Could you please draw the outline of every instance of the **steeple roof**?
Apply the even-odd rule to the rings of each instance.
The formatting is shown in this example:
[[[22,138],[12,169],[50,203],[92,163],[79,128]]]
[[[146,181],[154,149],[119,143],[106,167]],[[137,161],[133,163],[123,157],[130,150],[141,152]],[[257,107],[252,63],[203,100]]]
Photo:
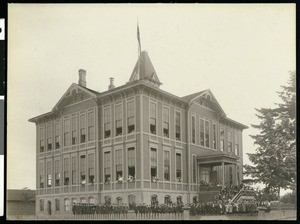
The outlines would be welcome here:
[[[160,82],[156,72],[149,57],[147,52],[146,51],[142,51],[137,61],[130,78],[129,82],[131,82],[137,80],[145,80],[157,87],[159,87],[162,83]],[[138,67],[139,65],[139,69]]]

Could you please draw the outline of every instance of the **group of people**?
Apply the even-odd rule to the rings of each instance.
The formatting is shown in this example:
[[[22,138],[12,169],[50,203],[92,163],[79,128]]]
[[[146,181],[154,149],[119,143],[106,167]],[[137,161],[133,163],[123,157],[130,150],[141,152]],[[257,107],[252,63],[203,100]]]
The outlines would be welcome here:
[[[154,203],[150,205],[146,205],[145,203],[143,204],[137,205],[133,204],[132,208],[136,214],[147,214],[145,215],[152,213],[156,214],[158,213],[162,214],[163,213],[173,213],[178,214],[183,212],[183,204],[181,203],[177,204],[173,203],[163,204]]]
[[[203,203],[191,204],[190,214],[193,215],[212,215],[233,214],[241,214],[245,213],[249,214],[253,214],[258,211],[257,210],[257,203],[254,201],[247,201],[245,200],[237,203],[233,203],[230,201],[227,203],[222,202],[222,201],[210,203]]]
[[[224,203],[231,199],[241,190],[245,188],[246,187],[242,184],[238,185],[232,186],[231,187],[223,186],[225,187],[221,189],[218,195],[215,196],[215,200],[216,202],[221,201]]]
[[[72,208],[72,211],[74,215],[83,214],[127,214],[129,208],[127,205],[127,204],[118,205],[114,204],[100,204],[94,205],[96,204],[82,203],[76,203],[78,204],[74,204]]]

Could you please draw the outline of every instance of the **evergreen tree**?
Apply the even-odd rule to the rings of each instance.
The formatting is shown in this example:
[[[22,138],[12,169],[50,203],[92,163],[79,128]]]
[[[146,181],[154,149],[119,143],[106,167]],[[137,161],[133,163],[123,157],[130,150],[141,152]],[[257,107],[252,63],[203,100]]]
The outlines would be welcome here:
[[[250,125],[254,128],[260,130],[259,134],[250,136],[254,139],[254,144],[257,146],[256,153],[248,153],[249,159],[253,165],[245,165],[245,174],[251,176],[255,182],[264,183],[267,189],[276,189],[279,197],[280,193],[280,189],[295,189],[296,183],[295,179],[296,177],[296,139],[295,135],[296,119],[296,95],[295,72],[291,72],[288,86],[282,86],[282,91],[278,93],[283,102],[277,104],[275,109],[267,108],[255,109],[258,113],[256,116],[261,120],[259,125]]]

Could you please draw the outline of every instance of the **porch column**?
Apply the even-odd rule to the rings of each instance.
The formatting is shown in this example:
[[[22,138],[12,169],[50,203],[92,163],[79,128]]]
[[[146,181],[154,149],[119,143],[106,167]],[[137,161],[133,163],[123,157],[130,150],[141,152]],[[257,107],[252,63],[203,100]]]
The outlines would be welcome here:
[[[238,182],[237,169],[237,164],[235,164],[235,178],[236,186],[238,186]]]
[[[226,163],[222,162],[222,185],[223,189],[225,185],[225,164]]]

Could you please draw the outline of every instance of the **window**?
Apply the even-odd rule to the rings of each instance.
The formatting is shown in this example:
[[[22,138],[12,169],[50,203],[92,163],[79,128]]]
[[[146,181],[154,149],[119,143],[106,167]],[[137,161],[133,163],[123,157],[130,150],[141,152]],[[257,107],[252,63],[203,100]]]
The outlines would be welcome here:
[[[78,199],[73,198],[72,201],[72,206],[73,206],[78,203],[77,200]]]
[[[151,169],[151,180],[153,181],[157,181],[157,152],[156,148],[151,148],[151,152],[150,150],[151,155],[149,156],[151,156],[150,161],[151,159],[150,163]]]
[[[128,179],[131,180],[129,181],[134,180],[135,176],[135,148],[133,147],[129,148],[128,149]]]
[[[166,181],[170,181],[170,152],[165,150],[164,153],[164,180]]]
[[[209,135],[210,137],[209,130],[209,121],[205,121],[205,146],[208,147],[209,147]]]
[[[182,196],[177,196],[176,200],[177,202],[177,204],[182,204],[183,203],[182,200]]]
[[[240,184],[240,177],[239,166],[237,164],[237,184]]]
[[[118,181],[122,181],[123,176],[122,175],[122,151],[123,150],[119,149],[115,151],[115,162],[116,166],[115,164],[116,174],[116,180]]]
[[[55,201],[55,211],[60,211],[60,199],[56,198]]]
[[[202,119],[200,119],[200,145],[203,146],[204,146],[204,120]]]
[[[47,162],[47,187],[51,187],[52,182],[51,171],[51,162]]]
[[[158,202],[157,195],[152,195],[151,198],[151,202],[152,206],[153,204],[157,204]]]
[[[116,204],[119,206],[123,205],[122,204],[122,198],[121,197],[117,197],[116,200]]]
[[[69,211],[70,209],[70,200],[69,199],[65,199],[64,202],[64,209],[65,211]]]
[[[111,197],[109,196],[105,196],[104,198],[105,200],[105,204],[111,204]]]
[[[128,199],[129,208],[132,209],[133,205],[136,203],[135,200],[135,195],[130,195],[129,194]]]
[[[115,107],[115,119],[116,131],[115,129],[116,136],[121,135],[122,135],[122,108],[121,106],[123,105],[118,105],[116,106]]]
[[[94,179],[95,175],[94,172],[94,154],[89,154],[88,157],[88,169],[89,183],[93,183],[92,184],[94,183]]]
[[[72,117],[72,145],[78,144],[77,143],[77,124],[76,117]]]
[[[201,181],[206,182],[204,183],[209,183],[209,170],[202,170],[201,173]]]
[[[169,137],[169,109],[164,107],[163,110],[163,133],[164,137]]]
[[[51,135],[52,137],[51,131],[52,133],[52,129],[51,126],[48,126],[47,129],[47,150],[50,151],[52,150],[52,138]]]
[[[45,133],[44,128],[41,128],[40,131],[40,152],[44,152],[45,148],[45,142],[44,137],[45,139]]]
[[[41,163],[39,165],[40,179],[39,177],[40,181],[40,188],[44,188],[44,165],[45,164]]]
[[[156,104],[152,102],[150,102],[150,130],[151,134],[156,134]]]
[[[195,204],[199,203],[198,202],[197,196],[194,196],[193,199],[193,203]]]
[[[217,135],[216,137],[217,133],[216,135],[217,131],[216,128],[216,124],[213,124],[213,149],[216,149],[217,148],[216,144],[217,140],[216,142]]]
[[[72,183],[73,185],[77,184],[77,164],[76,157],[72,157]]]
[[[61,161],[57,160],[55,162],[55,186],[59,186],[60,184],[60,167],[59,166],[60,162]]]
[[[111,120],[110,115],[110,108],[106,108],[108,109],[104,109],[104,138],[106,138],[110,137],[111,133],[111,125],[110,121],[111,123],[110,118]]]
[[[64,146],[69,146],[70,144],[70,132],[69,134],[70,130],[70,123],[69,119],[68,119],[64,121]]]
[[[221,151],[224,151],[224,128],[221,128],[220,131],[220,147]]]
[[[80,203],[87,203],[87,202],[86,198],[82,197],[81,199],[80,197]]]
[[[85,155],[81,155],[80,158],[80,181],[82,185],[86,184],[86,171],[85,173],[86,167],[86,160]]]
[[[182,182],[181,169],[181,155],[180,153],[176,153],[176,178],[178,182]]]
[[[69,171],[69,158],[64,158],[64,184],[65,186],[69,185],[69,177],[70,179],[69,174],[70,176]]]
[[[110,167],[111,161],[110,152],[105,152],[104,155],[104,171],[105,179],[105,183],[109,183],[110,182],[111,174]]]
[[[192,143],[196,144],[195,143],[195,136],[196,138],[195,129],[195,116],[192,116]]]
[[[127,103],[127,122],[128,130],[128,134],[134,132],[135,128],[135,123],[134,106],[134,101],[132,101]]]
[[[232,152],[232,131],[228,131],[228,152]]]
[[[176,132],[175,134],[176,140],[181,140],[181,126],[180,124],[181,116],[180,112],[176,112],[175,119],[176,126],[175,128]]]
[[[42,199],[40,199],[39,203],[40,201],[40,211],[44,211],[44,200]]]
[[[196,183],[196,168],[197,166],[196,161],[196,157],[197,156],[193,155],[193,168],[192,166],[193,170],[193,183]]]
[[[88,112],[88,139],[89,141],[93,141],[95,138],[95,130],[94,126],[95,120],[94,122],[95,118],[94,120],[95,115],[94,117],[94,112],[90,112],[89,114]]]
[[[168,195],[164,197],[164,203],[166,204],[170,204],[171,202],[171,197]]]
[[[87,115],[83,114],[81,115],[80,116],[80,143],[84,143],[86,140],[86,116]]]
[[[93,204],[97,204],[95,202],[95,198],[93,197],[89,197],[88,199],[88,203]]]
[[[55,149],[59,149],[60,147],[60,133],[59,124],[55,124]]]
[[[235,132],[235,155],[239,156],[239,149],[238,138],[238,134],[239,133]]]

